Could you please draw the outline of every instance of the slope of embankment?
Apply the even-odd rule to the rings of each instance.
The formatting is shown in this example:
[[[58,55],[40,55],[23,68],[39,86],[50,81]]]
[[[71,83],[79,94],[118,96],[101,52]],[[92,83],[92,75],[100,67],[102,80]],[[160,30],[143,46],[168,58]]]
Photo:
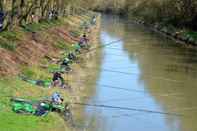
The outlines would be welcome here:
[[[66,102],[74,101],[80,99],[81,92],[85,89],[84,85],[80,83],[76,84],[76,82],[71,82],[72,93],[67,90],[56,88],[49,89],[30,84],[23,81],[18,77],[19,74],[23,74],[33,79],[40,80],[52,80],[52,74],[48,70],[48,68],[55,68],[56,65],[51,63],[52,62],[61,59],[62,53],[69,52],[73,50],[73,44],[75,44],[84,31],[81,27],[81,23],[86,22],[91,20],[92,14],[85,14],[87,15],[75,16],[70,16],[66,18],[52,21],[44,21],[44,22],[27,25],[22,28],[17,27],[13,32],[4,31],[0,35],[0,103],[0,120],[1,118],[0,127],[0,131],[41,131],[45,130],[49,131],[53,131],[72,130],[60,115],[56,113],[50,113],[46,116],[42,117],[39,117],[28,115],[15,114],[11,109],[10,102],[10,97],[18,97],[26,99],[35,100],[42,99],[50,96],[54,92],[59,92],[63,95]],[[85,69],[82,69],[84,65],[88,67],[95,67],[96,59],[94,59],[94,56],[90,56],[90,58],[86,58],[86,55],[83,55],[80,63],[72,65],[73,72],[68,75],[64,76],[65,80],[69,81],[73,81],[73,79],[79,78],[85,80],[89,75]],[[96,25],[90,28],[91,32],[88,34],[92,46],[97,46],[98,42],[99,24],[99,17]],[[93,72],[94,68],[89,68],[89,73]],[[75,86],[80,84],[80,88]]]

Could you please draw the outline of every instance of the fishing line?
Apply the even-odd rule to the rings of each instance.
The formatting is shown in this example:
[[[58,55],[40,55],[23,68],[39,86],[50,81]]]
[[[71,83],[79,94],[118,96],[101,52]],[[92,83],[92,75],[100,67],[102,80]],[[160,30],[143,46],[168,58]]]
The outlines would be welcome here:
[[[151,113],[160,114],[171,115],[180,116],[180,114],[170,113],[166,112],[168,113],[165,112],[155,111],[143,109],[130,108],[126,107],[119,107],[107,105],[103,105],[93,104],[79,103],[72,103],[70,104],[75,104],[87,106],[98,107],[110,108],[117,109],[126,110],[135,111],[142,112]]]
[[[177,59],[177,57],[176,57],[168,55],[169,54],[162,54],[160,55],[164,55],[171,58]],[[141,53],[135,53],[135,55],[144,55],[147,54],[143,52]],[[188,64],[180,64],[182,65],[178,64],[181,66],[184,66]],[[195,73],[197,72],[197,71],[191,71]],[[106,54],[108,53],[104,54],[104,55],[108,55]],[[182,58],[180,57],[178,57],[178,58]],[[115,56],[114,53],[113,55]],[[163,79],[165,78],[160,78]],[[167,80],[166,77],[165,79]],[[117,56],[119,56],[118,54]],[[158,79],[160,79],[159,77]],[[108,48],[108,47],[107,46],[107,48]],[[142,54],[142,53],[143,53],[144,54]],[[111,53],[111,55],[112,55],[112,54]],[[158,68],[159,68],[159,67],[158,66]],[[155,77],[155,79],[156,79],[156,78]],[[169,79],[168,78],[168,80],[169,80]],[[172,80],[171,79],[171,81],[172,81]]]
[[[141,75],[138,73],[134,73],[126,72],[111,70],[112,69],[98,68],[92,67],[90,68],[97,69],[101,69],[99,70],[109,72],[116,73],[126,75],[130,75],[128,76],[133,75]],[[182,81],[171,79],[170,79],[163,77],[157,76],[143,75],[144,77],[148,77],[154,79],[158,79],[167,81],[171,82],[180,83],[185,83]],[[89,66],[88,68],[90,69]]]
[[[158,79],[171,82],[179,83],[183,83],[185,82],[177,80],[171,79],[170,79],[163,77],[157,76],[143,75],[144,77],[148,77],[154,79]],[[130,75],[141,75],[137,73],[132,73],[117,71],[107,69],[103,69],[104,71],[117,73],[121,74]]]
[[[164,57],[168,57],[168,59],[183,60],[188,61],[186,60],[197,60],[196,58],[192,58],[190,59],[190,57],[180,56],[175,56],[167,54],[157,53],[157,55],[160,55]],[[149,53],[147,52],[140,52],[136,53],[136,51],[133,55],[136,56],[145,56]],[[121,49],[115,48],[108,48],[108,47],[105,49],[110,49],[114,50],[121,51]],[[116,55],[118,54],[120,53],[117,53],[117,54],[113,54],[113,56],[122,56],[120,55]],[[130,55],[128,54],[128,58],[130,56],[133,54]],[[127,52],[128,53],[128,50]],[[106,54],[107,56],[107,53]]]
[[[124,66],[116,67],[112,67],[106,66],[106,68],[109,68],[114,70],[119,69],[128,69],[126,70],[131,69],[135,69],[139,67],[137,66],[128,66],[122,67]]]
[[[196,58],[192,58],[185,56],[181,56],[183,55],[179,54],[180,56],[169,55],[168,53],[166,54],[167,53],[164,54],[160,53],[156,55],[160,55],[168,57],[175,59],[184,59],[188,60],[186,59],[191,60],[197,60]],[[111,47],[106,47],[106,49],[111,49],[120,51],[124,51],[124,49],[117,48]],[[147,52],[142,52],[142,51],[134,54],[139,55],[145,55],[149,53]],[[127,52],[128,52],[128,51],[127,50]]]
[[[194,111],[195,110],[196,112],[197,107],[186,107],[182,108],[176,109],[171,109],[174,111]]]
[[[142,90],[130,89],[128,89],[115,86],[108,85],[102,84],[96,84],[99,86],[110,88],[114,89],[121,90],[128,92],[133,92],[144,93],[148,93]]]
[[[117,40],[110,42],[106,44],[99,45],[91,49],[84,53],[85,54],[89,53],[95,50],[99,50],[98,49],[106,47],[111,45],[116,44],[122,41],[124,39],[120,39],[118,40]],[[82,54],[83,54],[83,53],[82,52]]]
[[[111,47],[107,47],[104,49],[110,49],[114,50],[123,51],[124,53],[124,49]]]
[[[99,86],[113,89],[120,90],[128,92],[132,92],[143,93],[148,93],[146,91],[142,90],[131,89],[123,88],[116,86],[108,85],[104,84],[100,84],[96,82],[91,82],[93,83],[90,82],[79,80],[74,81],[76,80],[72,81],[74,80],[67,80],[73,82],[78,82],[86,84],[96,84],[96,86]]]
[[[114,89],[121,90],[129,92],[135,92],[140,93],[149,94],[149,92],[144,90],[129,89],[119,87],[115,86],[108,85],[102,84],[96,84],[99,86],[110,88]],[[161,94],[154,92],[153,91],[154,95],[155,95],[163,97],[175,96],[176,98],[176,95],[184,95],[181,93],[173,93]]]
[[[174,54],[164,53],[158,52],[156,53],[155,51],[155,55],[160,55],[160,56],[169,58],[179,60],[183,60],[181,59],[185,60],[183,59],[188,60],[197,60],[197,59],[193,58],[192,57],[194,56],[188,57],[190,56],[187,57],[180,54],[177,54],[180,56],[175,56]],[[138,51],[140,52],[135,52],[136,56],[139,55],[137,56],[141,55],[139,56],[144,56],[148,54],[150,52],[146,51],[140,51],[142,52]]]
[[[147,66],[145,67],[150,67],[152,70],[154,66],[154,71],[155,69],[159,70],[163,70],[161,68],[163,67],[164,68],[163,71],[169,72],[168,69],[170,70],[172,67],[172,71],[174,69],[179,71],[176,72],[184,72],[187,68],[191,68],[187,70],[191,70],[187,72],[192,73],[197,73],[197,70],[193,69],[192,70],[191,64],[174,64],[176,63],[169,65],[158,66],[154,65],[142,64],[145,65]],[[107,65],[107,63],[113,64],[111,63],[118,63],[116,61],[120,62],[118,61],[125,61],[121,59],[119,60],[112,60],[108,61],[104,60],[104,61]],[[132,68],[128,66],[129,67],[124,67],[116,68],[117,69],[126,68]],[[115,69],[115,68],[113,66],[113,69]],[[108,57],[107,55],[106,57]]]
[[[120,51],[122,51],[125,52],[123,51],[127,49],[122,48],[124,49],[112,47],[106,47],[106,49],[110,49]],[[181,58],[181,56],[179,57],[174,56],[167,54],[169,53],[165,54],[167,53],[163,54],[161,53],[158,55],[164,55],[168,57],[177,58]],[[141,54],[139,55],[143,54],[147,54],[148,53],[140,52],[136,54]],[[127,54],[129,51],[130,50],[127,50]],[[149,50],[151,49],[146,49]],[[140,50],[142,50],[141,48]],[[173,54],[173,51],[172,52]],[[170,53],[171,53],[171,52],[170,51]]]
[[[91,104],[78,102],[74,102],[70,104],[85,106],[94,107],[106,108],[113,109],[123,110],[132,111],[142,112],[154,114],[168,115],[173,116],[177,116],[179,117],[184,115],[180,114],[179,114],[167,112],[156,111],[144,109],[133,108],[129,107],[125,107],[113,106],[109,105],[95,104]]]
[[[142,114],[138,112],[139,113],[135,113],[129,114],[128,113],[116,115],[110,116],[113,118],[119,118],[124,117],[128,117],[132,118],[137,115],[137,116],[142,115]]]
[[[89,50],[88,51],[88,52],[83,53],[85,54],[91,52],[98,49],[106,47],[112,45],[116,44],[124,40],[125,39],[127,38],[122,38],[108,43],[106,44],[102,44]],[[132,45],[132,44],[131,43],[131,45]]]
[[[120,55],[121,53],[120,54],[116,53],[118,54],[107,53],[103,53],[103,56],[112,56],[123,57],[127,57],[127,55]]]
[[[91,82],[93,83],[85,81],[78,80],[80,81],[74,81],[77,82],[84,83],[88,84],[86,83],[91,84],[96,84],[96,86],[98,86],[112,89],[125,91],[126,92],[135,93],[133,92],[137,93],[141,93],[151,95],[151,94],[152,93],[153,96],[154,95],[161,97],[168,97],[181,98],[176,95],[182,95],[182,93],[169,93],[163,94],[155,92],[152,92],[150,94],[150,92],[143,90],[131,89],[123,88],[116,86],[109,85],[105,84],[100,84],[96,82]]]

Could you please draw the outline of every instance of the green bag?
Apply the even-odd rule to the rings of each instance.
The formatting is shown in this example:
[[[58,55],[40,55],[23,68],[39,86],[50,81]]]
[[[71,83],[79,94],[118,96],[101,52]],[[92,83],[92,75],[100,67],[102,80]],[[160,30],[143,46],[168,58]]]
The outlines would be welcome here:
[[[79,44],[77,43],[75,44],[74,45],[74,49],[76,50],[80,50],[81,48]]]
[[[12,105],[12,110],[17,113],[26,113],[33,114],[37,111],[33,108],[33,105],[29,103],[17,102],[13,102]]]

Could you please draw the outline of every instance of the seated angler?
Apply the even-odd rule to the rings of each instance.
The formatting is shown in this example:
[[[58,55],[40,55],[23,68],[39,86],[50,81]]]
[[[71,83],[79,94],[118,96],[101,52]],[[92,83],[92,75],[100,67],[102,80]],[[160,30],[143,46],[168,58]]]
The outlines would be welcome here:
[[[91,23],[92,25],[96,25],[96,16],[93,16],[92,19]]]
[[[71,59],[65,58],[61,64],[61,68],[67,70],[65,71],[70,71],[71,69],[69,65],[71,61],[69,60]]]
[[[53,77],[52,82],[53,80],[52,85],[54,87],[59,87],[64,88],[65,87],[64,80],[64,79],[61,75],[61,73],[57,72],[56,71],[53,75]]]
[[[3,24],[5,16],[4,12],[0,11],[0,31],[4,30],[3,29]]]
[[[72,52],[71,51],[68,55],[68,59],[73,61],[76,60],[76,57],[74,53]]]
[[[79,42],[80,47],[83,48],[87,47],[88,45],[89,40],[86,35],[85,33],[80,39]]]
[[[80,53],[81,46],[77,43],[73,45],[75,52],[75,53],[79,53],[80,55],[81,51]]]
[[[69,66],[70,60],[67,58],[66,58],[62,61],[61,66],[61,67],[65,67]]]
[[[51,99],[52,103],[58,104],[62,104],[64,99],[63,99],[59,93],[56,92],[52,94]]]

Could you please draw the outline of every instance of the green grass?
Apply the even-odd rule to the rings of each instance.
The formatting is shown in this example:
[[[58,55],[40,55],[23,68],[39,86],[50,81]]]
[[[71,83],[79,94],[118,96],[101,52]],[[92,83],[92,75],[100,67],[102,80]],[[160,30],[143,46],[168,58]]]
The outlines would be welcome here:
[[[23,69],[22,74],[28,77],[29,78],[37,80],[51,80],[52,78],[52,74],[50,74],[47,70],[39,68],[40,67],[33,66],[35,67],[23,67]]]
[[[1,120],[0,125],[0,131],[42,131],[44,130],[49,131],[53,131],[70,130],[66,128],[65,121],[56,113],[50,113],[44,117],[38,117],[30,115],[23,115],[12,112],[10,104],[10,97],[18,97],[30,100],[39,100],[51,96],[51,94],[55,92],[59,92],[64,96],[65,102],[71,100],[70,94],[64,90],[57,88],[50,89],[44,88],[30,84],[21,80],[18,76],[14,76],[7,78],[0,78],[0,120]],[[44,21],[40,23],[36,23],[25,26],[25,32],[24,29],[20,29],[14,32],[4,32],[0,33],[0,48],[4,48],[11,51],[14,51],[18,45],[17,46],[17,42],[22,39],[23,35],[29,31],[41,31],[53,27],[51,26],[56,26],[61,25],[64,20],[60,20],[56,21],[51,21],[53,22]],[[38,66],[34,65],[29,67],[21,67],[22,72],[21,73],[30,78],[37,80],[37,79],[44,80],[51,80],[52,75],[47,69],[43,69]],[[72,50],[71,44],[65,43],[61,38],[56,44],[57,47],[67,52]],[[52,68],[57,68],[57,65],[49,65],[49,69]],[[50,64],[45,60],[42,62],[47,65]]]
[[[6,49],[10,51],[15,51],[17,46],[16,42],[13,41],[9,41],[4,39],[0,37],[0,48],[2,48]]]
[[[71,44],[66,42],[62,39],[60,39],[56,41],[55,46],[55,47],[66,51],[66,50],[70,50],[71,48]]]
[[[18,31],[15,30],[13,31],[4,31],[0,33],[0,36],[12,41],[16,41],[21,39],[23,36],[24,34],[25,33],[20,30],[16,30]]]
[[[70,35],[74,37],[80,37],[81,33],[82,32],[75,30],[77,31],[70,31]]]
[[[28,24],[23,26],[25,31],[30,32],[35,32],[45,30],[52,27],[57,26],[64,24],[64,19],[60,19],[58,20],[44,21],[38,22],[40,23],[36,23]]]
[[[4,31],[0,33],[0,48],[3,48],[11,51],[15,51],[15,50],[18,45],[18,41],[22,39],[24,35],[24,32],[19,29],[11,31]]]
[[[45,130],[49,130],[54,131],[51,129],[56,128],[63,128],[57,126],[61,125],[65,125],[64,120],[59,117],[59,114],[55,113],[49,113],[47,116],[43,117],[38,117],[30,115],[24,115],[13,113],[10,104],[10,98],[13,97],[18,97],[30,100],[39,100],[50,96],[54,91],[54,90],[59,92],[65,95],[63,95],[66,100],[68,100],[68,94],[62,93],[66,91],[64,91],[59,89],[47,89],[33,85],[32,85],[21,80],[17,77],[14,77],[10,78],[6,78],[0,79],[0,91],[1,89],[0,98],[0,120],[1,118],[0,126],[0,130],[3,131],[36,131],[34,130],[40,131]],[[36,78],[42,78],[44,79],[51,76],[48,72],[43,70],[35,67],[31,67],[33,68],[28,68],[24,70],[25,74]]]
[[[191,37],[195,40],[197,40],[197,32],[191,31],[190,31],[186,33],[189,37]]]
[[[50,130],[56,127],[55,125],[63,124],[64,121],[59,119],[57,114],[50,114],[44,117],[39,117],[28,115],[21,115],[8,111],[4,111],[6,112],[0,112],[0,120],[1,118],[0,126],[0,130],[3,131],[37,131]]]

